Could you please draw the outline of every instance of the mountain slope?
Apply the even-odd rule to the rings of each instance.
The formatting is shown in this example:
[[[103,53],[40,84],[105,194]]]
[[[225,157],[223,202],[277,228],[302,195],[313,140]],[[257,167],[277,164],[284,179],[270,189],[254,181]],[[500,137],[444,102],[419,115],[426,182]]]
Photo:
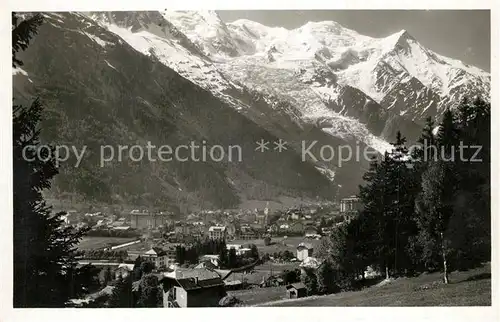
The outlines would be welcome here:
[[[59,143],[89,146],[90,152],[80,170],[66,165],[54,189],[55,194],[78,194],[89,200],[162,206],[166,203],[181,208],[233,207],[250,200],[276,200],[283,196],[301,199],[333,198],[341,186],[339,197],[355,193],[369,161],[355,156],[346,161],[340,151],[362,151],[366,148],[384,153],[400,129],[411,144],[419,136],[423,120],[428,116],[436,118],[447,108],[454,107],[463,97],[479,95],[489,101],[490,75],[482,70],[442,56],[427,49],[405,31],[379,39],[361,35],[332,21],[311,22],[292,30],[266,26],[246,19],[225,24],[215,12],[145,11],[141,12],[105,12],[45,14],[47,20],[33,44],[23,56],[26,66],[13,71],[15,97],[27,100],[38,94],[49,105],[44,125],[45,139]],[[99,145],[167,144],[174,146],[191,141],[207,141],[208,149],[214,144],[243,146],[243,162],[135,162],[131,160],[111,162],[102,168],[97,167]],[[303,146],[315,142],[312,153],[318,157],[325,146],[338,154],[330,160],[302,159]],[[269,140],[271,151],[256,154],[256,141]],[[273,141],[286,140],[288,149],[280,154],[273,150]]]
[[[43,123],[43,136],[46,141],[80,147],[87,144],[88,150],[80,167],[74,168],[74,157],[66,163],[56,181],[54,194],[77,193],[88,201],[116,202],[157,207],[190,208],[236,207],[242,200],[251,199],[265,200],[286,196],[309,199],[334,198],[335,190],[331,184],[314,166],[301,161],[300,155],[292,151],[261,153],[254,151],[256,141],[263,139],[271,142],[276,141],[276,137],[214,96],[156,60],[137,51],[126,42],[84,15],[75,13],[45,14],[47,22],[40,28],[39,34],[21,58],[25,64],[22,69],[14,72],[14,96],[17,102],[29,101],[33,96],[40,96],[47,107]],[[121,161],[116,158],[99,167],[100,146],[136,145],[145,146],[149,140],[155,146],[167,145],[174,147],[194,141],[200,146],[204,141],[209,148],[215,144],[225,147],[238,144],[242,150],[242,162],[216,161],[199,162],[193,161],[135,161],[125,155]]]
[[[287,141],[297,152],[301,153],[302,143],[316,141],[320,143],[313,150],[317,153],[322,145],[337,147],[344,146],[367,145],[379,150],[381,145],[388,146],[388,144],[370,134],[363,125],[353,119],[333,113],[329,107],[325,113],[320,113],[321,118],[304,116],[294,100],[275,91],[263,91],[242,79],[230,78],[227,72],[215,57],[217,53],[229,55],[234,55],[234,51],[229,52],[219,48],[216,52],[211,41],[209,48],[199,49],[205,53],[201,55],[195,44],[201,45],[196,39],[186,40],[185,36],[167,20],[156,12],[124,12],[114,13],[90,13],[89,16],[105,28],[119,36],[140,52],[156,59],[163,64],[175,70],[183,76],[200,86],[210,91],[245,116],[275,135]],[[343,194],[350,194],[355,191],[368,164],[368,160],[352,160],[341,162],[318,162],[308,159],[332,180],[332,173],[337,173],[335,182],[343,187]],[[193,13],[193,17],[188,16],[180,21],[194,28],[194,34],[200,32],[198,26],[206,26],[209,36],[227,35],[227,28],[221,26],[222,22],[218,18],[206,19],[207,15]],[[353,126],[361,129],[353,135],[349,130],[337,133],[338,126],[348,129]],[[214,27],[223,29],[220,33],[212,32]],[[194,18],[198,19],[199,25],[193,24]],[[320,129],[315,125],[319,122],[323,123]],[[315,97],[321,94],[312,92]],[[330,124],[330,128],[326,129],[326,124]],[[383,128],[383,124],[379,124],[379,129]],[[204,70],[197,70],[202,65]]]

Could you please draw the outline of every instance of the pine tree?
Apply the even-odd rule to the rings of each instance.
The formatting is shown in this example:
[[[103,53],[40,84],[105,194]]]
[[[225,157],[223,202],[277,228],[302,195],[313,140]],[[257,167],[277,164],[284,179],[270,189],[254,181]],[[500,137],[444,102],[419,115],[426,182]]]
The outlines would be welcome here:
[[[417,172],[420,177],[424,170],[425,172],[425,167],[429,162],[433,161],[437,161],[437,156],[436,138],[434,134],[434,122],[432,118],[428,117],[425,122],[425,124],[420,137],[417,141],[421,145],[420,148],[411,151],[412,157],[416,170],[421,170]]]
[[[335,273],[331,262],[326,259],[318,268],[316,272],[317,284],[317,292],[320,294],[328,294],[333,292],[335,285]]]
[[[416,207],[418,215],[417,219],[420,232],[420,240],[424,241],[423,248],[424,248],[423,255],[426,262],[432,261],[437,254],[440,254],[442,260],[443,276],[444,283],[448,283],[448,267],[447,256],[449,252],[447,235],[445,235],[450,218],[453,212],[453,203],[454,193],[453,188],[454,174],[450,168],[449,164],[444,161],[440,161],[432,163],[424,174],[422,180],[422,191],[416,203]]]
[[[453,251],[450,257],[450,264],[453,268],[460,269],[472,268],[483,261],[489,260],[491,249],[491,209],[490,202],[491,198],[490,187],[490,105],[477,97],[472,103],[465,101],[457,107],[458,113],[456,127],[459,133],[460,140],[466,148],[460,151],[460,158],[455,158],[454,167],[457,174],[456,195],[453,214],[450,220],[449,232],[450,238],[450,247]]]
[[[315,257],[322,260],[332,260],[332,250],[333,252],[334,245],[330,236],[326,236],[322,237],[319,244],[316,248],[315,253]]]
[[[310,296],[318,293],[318,289],[317,278],[314,272],[310,270],[307,270],[303,278],[303,283],[305,284],[307,291],[308,296]]]
[[[389,186],[392,188],[390,192],[393,207],[391,212],[394,228],[394,271],[399,272],[408,270],[412,264],[411,259],[407,251],[411,238],[418,233],[416,225],[413,219],[415,200],[419,191],[420,181],[413,174],[413,163],[409,156],[409,152],[405,145],[407,140],[398,130],[396,140],[393,144],[394,148],[390,155],[390,167],[387,172]]]
[[[376,160],[371,162],[369,170],[364,174],[363,178],[366,184],[360,187],[359,197],[363,207],[359,214],[359,220],[365,224],[362,227],[362,233],[366,238],[355,240],[358,249],[363,251],[363,255],[368,262],[378,267],[382,267],[386,266],[384,262],[383,253],[384,242],[383,238],[384,224],[382,219],[386,208],[384,198],[385,185],[384,178],[383,169],[380,162]],[[354,235],[348,237],[354,239]]]
[[[444,112],[442,121],[439,128],[437,135],[437,143],[440,148],[439,155],[439,160],[447,161],[456,154],[459,141],[459,131],[455,123],[454,115],[452,111],[448,109]]]
[[[12,53],[13,67],[23,66],[23,62],[17,59],[16,55],[19,51],[23,51],[27,49],[30,41],[38,32],[38,27],[42,26],[43,20],[43,16],[40,14],[36,14],[26,19],[21,18],[18,13],[12,12]]]
[[[259,258],[259,254],[258,249],[256,245],[252,244],[250,248],[251,249],[250,253],[250,257],[254,260],[258,260]]]
[[[140,269],[142,274],[141,275],[143,276],[152,272],[155,268],[155,264],[152,262],[148,260],[141,262],[141,264]]]
[[[228,252],[228,268],[233,268],[237,267],[238,263],[236,262],[238,261],[235,248],[230,248]]]
[[[159,284],[158,277],[152,274],[145,274],[141,279],[139,285],[139,292],[138,307],[159,307],[160,305],[162,293]]]
[[[115,308],[129,308],[134,307],[134,304],[132,290],[132,279],[130,275],[124,278],[120,277],[116,282],[114,286],[112,295],[110,297],[109,302],[109,306]]]
[[[227,266],[228,262],[228,252],[226,248],[225,244],[224,242],[224,247],[220,249],[219,256],[220,262],[222,267],[223,266]]]
[[[113,282],[113,275],[111,271],[111,269],[108,265],[108,267],[104,269],[103,276],[103,285],[108,285],[112,280]]]
[[[427,270],[442,268],[464,269],[472,267],[490,257],[490,232],[489,153],[489,134],[490,128],[489,105],[479,99],[472,101],[465,100],[458,106],[456,114],[446,110],[442,120],[435,143],[438,148],[439,161],[431,160],[426,163],[424,169],[434,174],[423,172],[422,191],[416,205],[417,213],[416,220],[419,227],[419,234],[415,244],[415,254]],[[484,161],[472,163],[471,159],[476,152],[475,149],[460,149],[461,143],[465,146],[480,146],[482,151],[476,156]],[[424,195],[430,191],[439,196],[434,199]],[[432,177],[437,174],[444,174],[442,176]],[[446,258],[446,265],[441,264]],[[447,212],[443,216],[443,209]]]
[[[13,171],[14,245],[14,307],[62,307],[71,298],[83,295],[94,282],[91,267],[76,268],[76,246],[87,230],[63,226],[62,213],[52,214],[42,195],[42,191],[51,187],[51,179],[58,173],[52,153],[43,150],[42,155],[36,156],[37,149],[40,144],[40,130],[39,125],[43,110],[41,102],[37,99],[29,107],[13,106]],[[39,14],[21,21],[17,13],[12,13],[13,63],[14,68],[23,64],[15,55],[20,50],[25,50],[43,20]]]
[[[356,226],[351,226],[344,244],[352,252],[358,252],[350,256],[351,263],[343,269],[358,271],[362,269],[358,266],[362,263],[372,265],[386,270],[387,279],[390,271],[399,272],[406,272],[411,266],[410,255],[407,250],[412,236],[417,235],[416,226],[412,218],[414,210],[414,201],[418,192],[419,183],[414,174],[412,167],[414,162],[409,156],[409,152],[405,145],[406,140],[398,131],[393,150],[385,153],[384,158],[380,161],[373,161],[368,172],[363,176],[367,185],[360,187],[359,196],[364,207],[360,212]]]
[[[132,276],[132,280],[135,281],[140,280],[140,279],[142,276],[141,265],[142,267],[143,260],[141,256],[139,256],[135,259],[134,263],[134,267],[131,276]]]

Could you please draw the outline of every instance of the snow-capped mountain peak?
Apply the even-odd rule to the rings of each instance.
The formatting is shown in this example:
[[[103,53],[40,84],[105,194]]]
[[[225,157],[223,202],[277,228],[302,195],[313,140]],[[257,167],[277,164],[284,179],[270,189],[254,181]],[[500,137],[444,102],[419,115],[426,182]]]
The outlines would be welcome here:
[[[234,57],[242,54],[242,49],[236,42],[231,35],[225,23],[223,22],[215,11],[174,11],[166,10],[161,13],[164,18],[174,24],[193,42],[207,55],[216,57],[223,56]]]
[[[320,118],[324,124],[325,116],[332,127],[329,131],[342,137],[349,136],[349,131],[360,134],[359,140],[366,142],[369,135],[365,127],[368,120],[376,123],[387,117],[374,114],[396,114],[409,120],[418,122],[429,116],[437,116],[446,108],[451,107],[464,96],[479,95],[489,100],[490,75],[477,68],[466,65],[459,61],[439,55],[421,44],[405,29],[382,38],[374,38],[360,34],[333,21],[308,22],[297,28],[270,27],[247,19],[240,19],[227,24],[213,11],[166,11],[145,15],[136,12],[126,19],[113,12],[113,17],[102,20],[108,29],[118,34],[136,49],[146,54],[153,54],[165,64],[199,85],[227,101],[231,101],[238,109],[249,108],[227,93],[241,88],[239,84],[268,96],[292,102],[295,111],[299,111],[303,120],[314,123]],[[381,132],[380,124],[375,126],[377,135]]]
[[[308,22],[295,29],[268,26],[246,19],[241,19],[225,24],[215,12],[166,12],[162,15],[181,31],[207,55],[226,76],[236,82],[267,93],[287,97],[298,102],[299,109],[306,115],[332,114],[320,106],[321,104],[331,105],[336,99],[338,104],[352,104],[352,98],[339,99],[338,93],[351,93],[354,88],[367,97],[361,101],[374,101],[392,113],[396,112],[412,121],[418,122],[429,116],[437,116],[447,108],[451,107],[464,97],[478,95],[489,100],[490,74],[477,68],[466,65],[457,60],[442,56],[425,47],[405,29],[382,38],[369,37],[347,28],[334,21]],[[340,106],[334,110],[343,111],[354,107]],[[342,90],[345,86],[351,90]],[[321,99],[317,101],[318,94]]]

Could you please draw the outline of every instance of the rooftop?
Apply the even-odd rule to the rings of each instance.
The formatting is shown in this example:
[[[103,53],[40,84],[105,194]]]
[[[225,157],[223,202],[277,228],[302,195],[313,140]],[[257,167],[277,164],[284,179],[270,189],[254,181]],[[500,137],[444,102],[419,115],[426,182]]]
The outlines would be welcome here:
[[[209,229],[210,232],[217,231],[225,231],[226,229],[226,227],[224,226],[211,226]]]
[[[220,259],[220,255],[206,254],[205,255],[201,255],[200,258],[201,259]]]
[[[322,263],[323,262],[313,257],[307,257],[300,265],[300,267],[317,269]]]
[[[218,286],[223,286],[224,283],[219,274],[213,271],[203,268],[188,269],[177,268],[173,272],[165,273],[163,274],[163,278],[169,279],[171,281],[175,280],[179,286],[188,291],[197,289],[213,287]]]
[[[177,279],[177,281],[179,285],[180,286],[187,291],[192,290],[204,288],[208,288],[218,286],[222,286],[225,284],[224,283],[220,277],[204,280],[200,280],[196,281],[194,278],[182,279]]]
[[[198,278],[199,281],[212,279],[215,278],[220,278],[219,274],[213,271],[203,268],[188,269],[182,268],[178,268],[173,271],[174,272],[165,273],[164,276],[168,278],[180,279],[197,278]]]
[[[301,283],[294,283],[286,286],[286,289],[289,289],[294,288],[298,290],[299,289],[305,289],[306,287],[303,283],[299,282]]]
[[[359,197],[355,196],[351,196],[349,197],[343,198],[342,197],[341,202],[344,201],[358,201],[359,199]]]
[[[156,247],[152,247],[151,249],[144,253],[144,255],[157,256],[161,256],[166,253],[165,252],[162,248]]]
[[[313,245],[309,243],[302,243],[304,242],[301,243],[296,247],[299,248],[313,249]]]

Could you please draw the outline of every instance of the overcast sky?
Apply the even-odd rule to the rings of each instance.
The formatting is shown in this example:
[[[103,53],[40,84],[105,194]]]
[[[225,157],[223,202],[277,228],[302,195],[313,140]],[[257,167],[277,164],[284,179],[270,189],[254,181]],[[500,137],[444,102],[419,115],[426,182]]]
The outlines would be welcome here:
[[[490,11],[484,10],[369,10],[281,11],[242,11],[218,11],[219,15],[223,21],[230,22],[239,19],[246,19],[253,20],[268,26],[280,26],[289,29],[297,28],[309,21],[316,21],[333,20],[350,29],[357,31],[358,33],[374,37],[385,37],[404,28],[424,46],[440,54],[460,60],[468,64],[474,65],[489,72],[490,68]]]

